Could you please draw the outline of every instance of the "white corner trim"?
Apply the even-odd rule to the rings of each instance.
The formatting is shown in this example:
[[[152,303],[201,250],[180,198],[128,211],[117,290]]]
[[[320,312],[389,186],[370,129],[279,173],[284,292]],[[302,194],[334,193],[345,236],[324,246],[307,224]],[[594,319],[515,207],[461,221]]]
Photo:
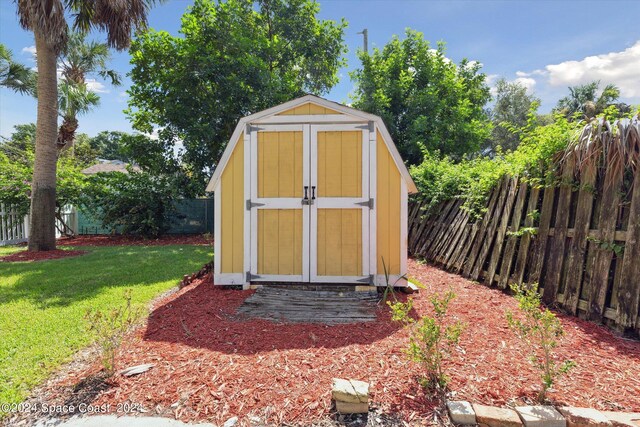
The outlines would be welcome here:
[[[222,218],[221,217],[221,182],[217,182],[214,194],[214,274],[220,274],[221,272],[221,225]]]
[[[401,238],[400,247],[401,251],[400,258],[400,275],[406,275],[408,271],[407,268],[408,246],[408,200],[407,183],[401,179],[401,190],[400,195],[401,199],[400,201],[401,205],[400,210],[400,234]]]
[[[214,285],[245,285],[245,275],[241,273],[214,273]]]

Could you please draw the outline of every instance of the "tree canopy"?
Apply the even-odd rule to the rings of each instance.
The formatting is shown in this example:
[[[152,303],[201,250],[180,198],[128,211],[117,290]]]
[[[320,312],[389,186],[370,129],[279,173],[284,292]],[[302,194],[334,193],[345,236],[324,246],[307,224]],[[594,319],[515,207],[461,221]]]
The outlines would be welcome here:
[[[216,164],[238,120],[244,116],[308,93],[325,94],[338,80],[337,72],[343,63],[345,22],[318,20],[319,4],[310,0],[232,0],[217,2],[210,0],[196,0],[183,17],[179,37],[163,31],[149,31],[141,34],[132,44],[131,53],[133,68],[130,74],[132,84],[127,112],[135,130],[150,134],[157,129],[159,138],[155,143],[161,151],[172,152],[176,143],[181,141],[184,147],[181,156],[182,163],[203,192],[211,168]]]
[[[419,164],[422,159],[421,145],[430,150],[459,159],[468,153],[476,152],[491,133],[491,124],[484,107],[490,99],[490,93],[479,63],[464,59],[457,65],[445,56],[445,45],[439,42],[435,49],[424,39],[422,33],[408,29],[403,40],[395,37],[381,49],[375,49],[370,55],[366,52],[358,53],[363,66],[350,74],[356,85],[354,95],[354,107],[382,117],[406,162],[410,164]]]
[[[569,95],[560,99],[556,105],[555,110],[569,118],[573,117],[576,113],[580,113],[588,118],[592,118],[601,113],[610,105],[614,103],[620,97],[620,91],[618,87],[612,84],[606,85],[600,94],[598,92],[600,81],[594,81],[586,84],[569,87]],[[626,110],[631,109],[627,106]]]
[[[496,92],[495,99],[495,104],[491,111],[491,117],[493,125],[492,135],[487,148],[494,152],[498,146],[505,150],[512,150],[516,149],[520,141],[518,133],[514,130],[524,127],[527,123],[529,112],[533,103],[535,102],[539,103],[539,99],[533,95],[527,93],[527,87],[516,81],[510,82],[503,78],[499,78],[496,82],[495,88]]]

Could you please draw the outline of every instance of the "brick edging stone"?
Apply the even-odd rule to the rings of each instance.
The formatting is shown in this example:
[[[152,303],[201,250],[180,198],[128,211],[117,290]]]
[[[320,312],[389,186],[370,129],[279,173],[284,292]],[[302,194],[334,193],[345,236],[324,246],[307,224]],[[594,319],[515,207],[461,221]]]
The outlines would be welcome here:
[[[518,406],[514,408],[506,408],[475,404],[465,401],[447,401],[446,405],[452,422],[459,425],[478,425],[482,427],[517,427],[521,426],[528,427],[640,427],[640,413],[619,412],[599,411],[591,408],[542,406]]]

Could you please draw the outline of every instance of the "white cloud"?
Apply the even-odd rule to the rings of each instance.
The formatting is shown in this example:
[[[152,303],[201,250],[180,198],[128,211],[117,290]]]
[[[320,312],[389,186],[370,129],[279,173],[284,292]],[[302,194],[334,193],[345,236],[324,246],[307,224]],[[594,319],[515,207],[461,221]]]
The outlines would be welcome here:
[[[534,78],[521,76],[517,78],[513,81],[520,84],[526,88],[528,93],[532,93],[534,88],[536,84],[536,80]]]
[[[105,85],[102,83],[92,79],[88,79],[86,83],[87,89],[95,93],[109,93],[109,90],[107,90]]]
[[[566,61],[558,64],[547,65],[543,70],[536,70],[534,73],[546,76],[550,85],[555,86],[571,86],[588,83],[595,80],[600,80],[603,85],[612,83],[619,87],[622,97],[640,97],[639,73],[640,69],[640,39],[632,46],[620,52],[614,52],[586,57],[581,60]]]
[[[28,46],[23,48],[21,51],[23,53],[27,53],[31,55],[35,56],[36,52],[36,48],[35,45],[31,45],[33,46]]]

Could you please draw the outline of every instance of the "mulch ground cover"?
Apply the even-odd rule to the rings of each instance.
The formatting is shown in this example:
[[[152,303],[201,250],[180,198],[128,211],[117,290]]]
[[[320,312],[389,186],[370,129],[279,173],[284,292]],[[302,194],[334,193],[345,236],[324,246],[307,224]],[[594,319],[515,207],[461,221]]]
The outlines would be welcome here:
[[[315,324],[288,324],[237,317],[236,310],[252,292],[218,288],[210,285],[211,276],[207,275],[177,292],[158,300],[147,323],[128,338],[118,352],[117,369],[145,363],[156,364],[152,369],[140,375],[126,378],[118,375],[109,380],[109,386],[92,398],[95,405],[110,404],[114,408],[125,403],[141,404],[149,413],[174,417],[186,421],[208,421],[219,424],[236,415],[242,425],[248,425],[253,416],[274,424],[309,425],[327,418],[330,411],[330,388],[334,376],[368,381],[371,385],[371,399],[380,412],[400,416],[408,426],[437,423],[438,400],[426,394],[417,384],[418,366],[406,359],[407,332],[391,321],[386,306],[378,309],[378,322],[331,326]],[[439,269],[409,260],[409,273],[427,287],[414,296],[417,314],[431,314],[429,296],[452,289],[457,296],[450,305],[450,315],[466,323],[459,347],[445,365],[453,398],[494,405],[529,403],[535,399],[539,375],[527,359],[527,349],[506,325],[505,310],[518,310],[515,300],[501,291],[490,289]],[[566,334],[557,351],[558,358],[575,360],[577,366],[557,383],[548,396],[556,403],[610,410],[640,411],[640,342],[619,338],[604,327],[558,313]],[[49,400],[62,396],[84,379],[98,374],[101,366],[94,364],[69,374],[49,387]]]
[[[78,250],[67,250],[58,249],[50,251],[38,252],[21,251],[0,258],[0,262],[16,262],[35,261],[39,261],[72,257],[82,255],[87,253],[86,251]]]
[[[61,238],[57,240],[57,244],[63,246],[107,246],[130,245],[154,246],[163,245],[211,245],[214,240],[206,238],[202,235],[165,235],[155,239],[132,236],[116,235],[80,235],[72,238]]]

